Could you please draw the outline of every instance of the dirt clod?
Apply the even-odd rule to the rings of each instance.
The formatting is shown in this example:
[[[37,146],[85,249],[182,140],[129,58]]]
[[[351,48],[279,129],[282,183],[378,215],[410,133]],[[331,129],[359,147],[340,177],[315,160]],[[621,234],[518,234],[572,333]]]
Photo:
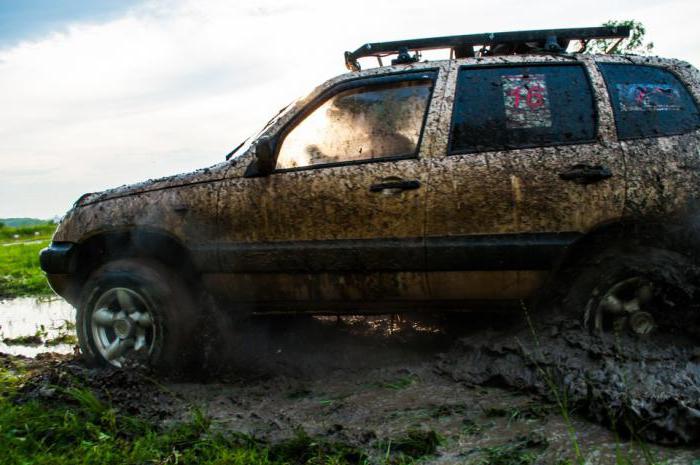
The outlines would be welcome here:
[[[113,406],[124,413],[155,421],[159,421],[173,415],[177,400],[159,385],[148,370],[136,367],[120,370],[115,368],[93,369],[86,367],[80,359],[72,356],[59,356],[47,354],[36,361],[42,367],[32,366],[36,373],[21,387],[18,399],[24,401],[35,399],[74,402],[75,398],[69,394],[71,388],[88,389],[94,393],[100,401]]]

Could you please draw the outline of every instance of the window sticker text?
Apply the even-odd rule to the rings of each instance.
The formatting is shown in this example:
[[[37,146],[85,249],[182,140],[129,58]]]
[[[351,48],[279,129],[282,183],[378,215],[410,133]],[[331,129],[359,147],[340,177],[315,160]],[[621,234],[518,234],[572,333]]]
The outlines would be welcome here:
[[[506,124],[508,128],[527,128],[548,127],[552,126],[552,121],[546,82],[544,74],[508,75],[501,76],[506,116]]]

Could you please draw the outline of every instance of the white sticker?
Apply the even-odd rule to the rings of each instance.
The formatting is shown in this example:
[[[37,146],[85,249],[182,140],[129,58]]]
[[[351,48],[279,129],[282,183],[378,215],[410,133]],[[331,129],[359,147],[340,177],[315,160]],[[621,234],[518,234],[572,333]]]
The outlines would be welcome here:
[[[552,123],[545,74],[530,74],[528,75],[509,75],[501,76],[506,116],[506,124],[508,128],[525,128],[550,127]]]

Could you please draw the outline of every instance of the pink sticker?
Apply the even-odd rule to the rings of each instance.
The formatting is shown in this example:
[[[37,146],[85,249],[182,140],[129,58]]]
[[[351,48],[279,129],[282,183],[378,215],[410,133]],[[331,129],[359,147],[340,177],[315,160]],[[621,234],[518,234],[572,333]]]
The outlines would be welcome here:
[[[552,123],[546,84],[545,74],[532,74],[528,75],[501,75],[506,117],[507,128],[523,128],[550,127]]]

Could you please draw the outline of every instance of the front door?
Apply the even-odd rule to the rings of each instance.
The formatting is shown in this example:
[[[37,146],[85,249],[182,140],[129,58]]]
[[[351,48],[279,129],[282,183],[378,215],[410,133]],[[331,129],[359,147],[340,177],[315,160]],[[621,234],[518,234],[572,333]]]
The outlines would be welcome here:
[[[445,142],[443,156],[434,160],[428,197],[427,239],[429,282],[435,295],[450,299],[519,299],[529,296],[538,288],[547,272],[566,247],[587,231],[621,216],[624,204],[625,176],[623,159],[613,132],[608,101],[595,69],[584,63],[549,60],[545,63],[481,64],[470,61],[455,67],[448,93],[454,88],[454,102],[449,137]],[[594,88],[590,75],[599,83]]]
[[[350,308],[361,302],[377,308],[392,300],[411,300],[427,295],[424,278],[425,252],[423,244],[427,179],[426,163],[420,152],[426,138],[423,132],[439,72],[435,69],[340,82],[315,98],[273,137],[277,161],[274,173],[266,177],[231,180],[222,190],[220,201],[222,241],[219,253],[223,272],[227,275],[231,297],[272,308],[277,301],[282,309],[294,308],[294,301],[311,310],[314,302],[326,309],[329,301]]]

